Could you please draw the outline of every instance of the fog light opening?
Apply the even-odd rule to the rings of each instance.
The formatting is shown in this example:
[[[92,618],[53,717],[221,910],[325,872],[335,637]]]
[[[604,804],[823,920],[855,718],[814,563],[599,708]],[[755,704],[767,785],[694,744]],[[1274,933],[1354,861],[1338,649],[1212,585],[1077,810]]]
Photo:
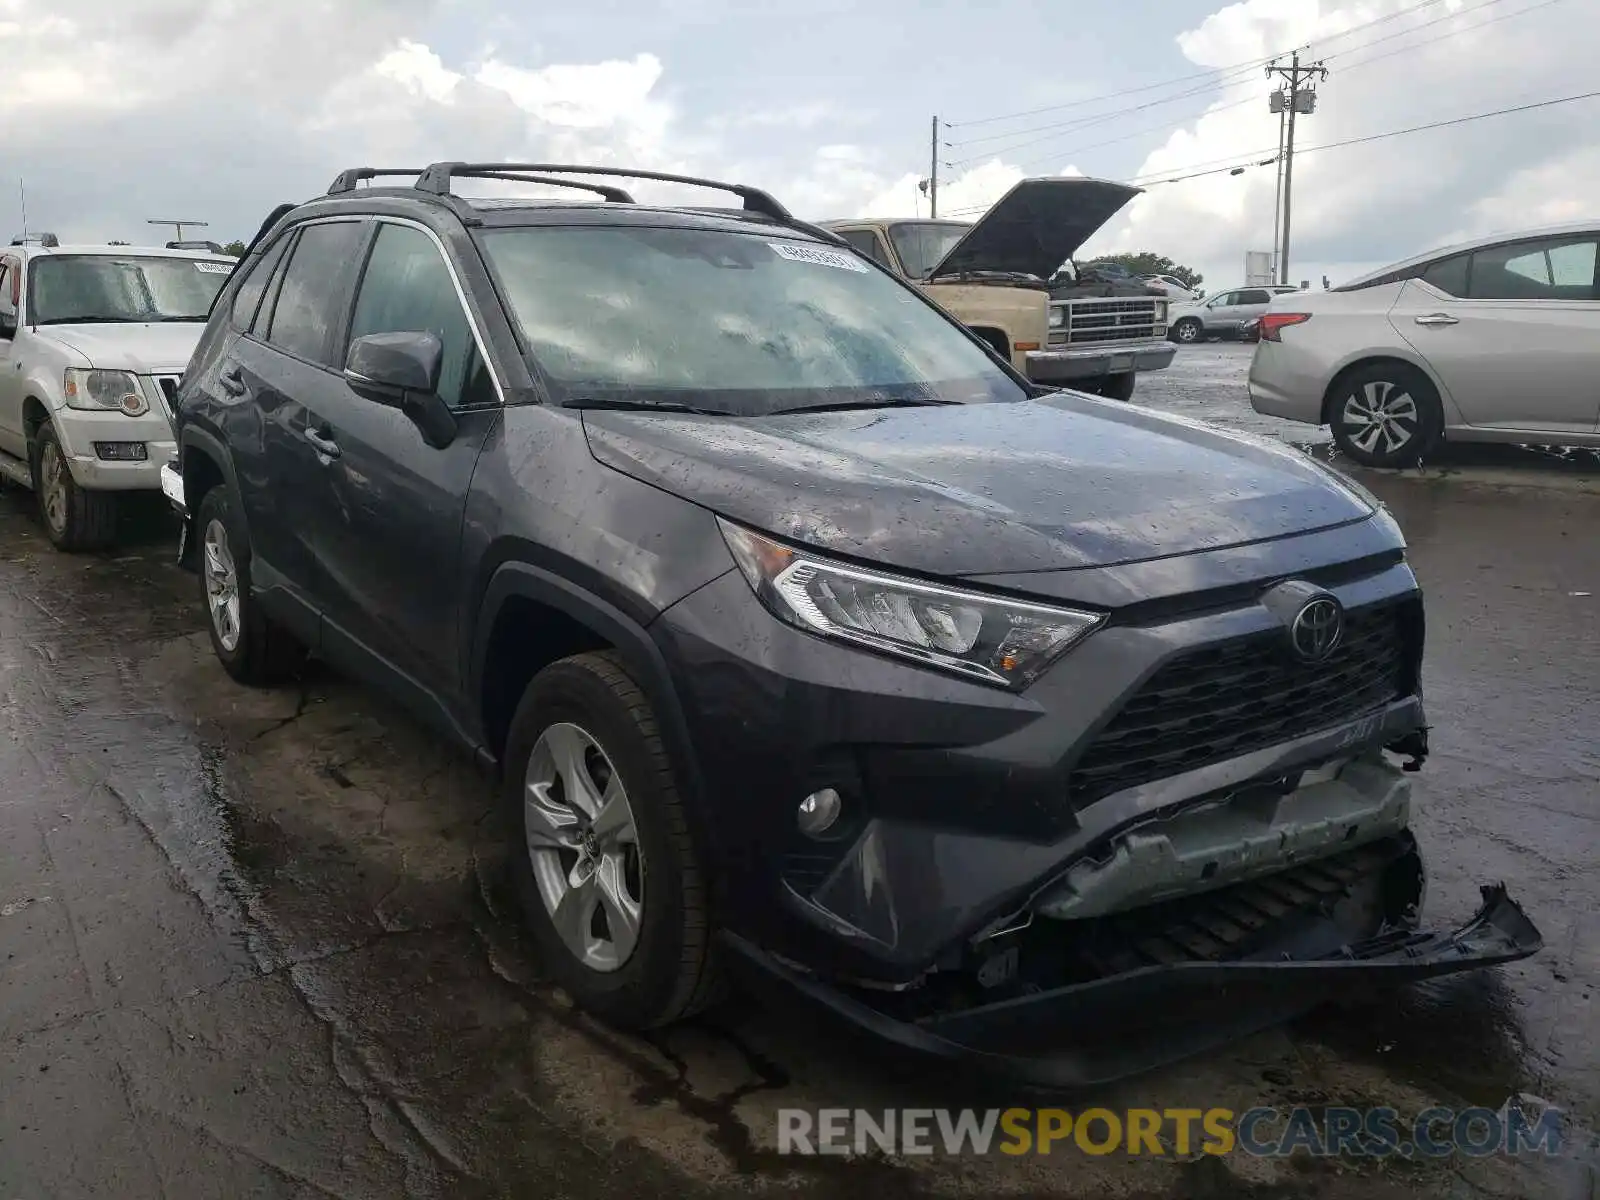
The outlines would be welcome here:
[[[839,792],[830,786],[807,795],[798,805],[797,822],[801,833],[810,838],[821,838],[836,824],[843,810],[843,803]]]

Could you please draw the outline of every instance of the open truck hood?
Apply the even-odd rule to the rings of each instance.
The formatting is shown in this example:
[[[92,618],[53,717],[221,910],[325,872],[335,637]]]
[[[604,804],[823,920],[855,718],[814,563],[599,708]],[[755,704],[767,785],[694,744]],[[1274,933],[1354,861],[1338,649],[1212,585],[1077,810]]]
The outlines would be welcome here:
[[[1046,280],[1113,216],[1143,190],[1118,183],[1078,177],[1046,177],[1021,180],[969,229],[926,278],[929,282],[971,272],[1024,273]]]

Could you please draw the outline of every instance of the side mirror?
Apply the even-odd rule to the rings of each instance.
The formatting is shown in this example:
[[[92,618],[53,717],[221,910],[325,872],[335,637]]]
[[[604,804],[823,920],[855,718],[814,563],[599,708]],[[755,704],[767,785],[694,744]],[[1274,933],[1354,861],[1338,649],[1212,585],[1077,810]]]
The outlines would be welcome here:
[[[376,403],[399,409],[416,425],[429,445],[439,449],[450,444],[458,430],[454,415],[437,393],[443,354],[442,340],[429,331],[406,331],[365,335],[351,341],[343,376],[353,391]]]

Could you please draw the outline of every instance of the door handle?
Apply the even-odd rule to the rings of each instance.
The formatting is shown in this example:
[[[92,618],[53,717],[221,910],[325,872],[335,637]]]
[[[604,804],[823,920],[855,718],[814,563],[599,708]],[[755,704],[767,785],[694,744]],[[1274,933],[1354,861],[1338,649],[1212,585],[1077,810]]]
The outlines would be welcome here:
[[[330,460],[339,458],[342,453],[341,449],[335,441],[325,434],[310,428],[303,430],[303,436],[321,456]]]
[[[246,389],[241,370],[237,365],[223,371],[219,376],[219,382],[224,391],[235,397],[243,395]]]
[[[1458,324],[1459,319],[1444,313],[1435,313],[1414,317],[1414,323],[1420,326],[1448,326]]]

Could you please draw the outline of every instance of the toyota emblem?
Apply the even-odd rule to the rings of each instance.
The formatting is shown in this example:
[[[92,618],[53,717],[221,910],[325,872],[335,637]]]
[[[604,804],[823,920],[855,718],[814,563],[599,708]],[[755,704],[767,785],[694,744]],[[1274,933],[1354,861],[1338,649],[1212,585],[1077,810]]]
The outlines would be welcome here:
[[[1306,662],[1320,662],[1328,658],[1341,643],[1344,630],[1344,612],[1338,601],[1332,597],[1324,595],[1313,599],[1304,604],[1295,615],[1289,629],[1290,639],[1295,653]]]

